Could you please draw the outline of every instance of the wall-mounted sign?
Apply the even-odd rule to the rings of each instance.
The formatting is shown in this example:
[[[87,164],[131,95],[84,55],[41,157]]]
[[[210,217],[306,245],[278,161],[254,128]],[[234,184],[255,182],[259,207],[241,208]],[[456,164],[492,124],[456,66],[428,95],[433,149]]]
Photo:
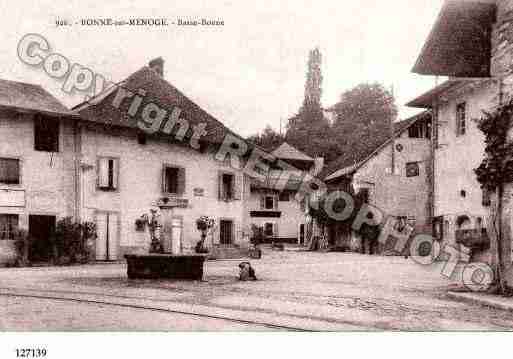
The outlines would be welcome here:
[[[162,197],[158,202],[158,207],[163,208],[172,208],[176,207],[180,208],[184,208],[188,207],[189,203],[189,199],[180,198],[166,197]]]
[[[25,190],[0,189],[0,206],[5,207],[25,207]]]
[[[202,188],[194,188],[193,190],[194,196],[203,197],[204,195],[204,189]]]

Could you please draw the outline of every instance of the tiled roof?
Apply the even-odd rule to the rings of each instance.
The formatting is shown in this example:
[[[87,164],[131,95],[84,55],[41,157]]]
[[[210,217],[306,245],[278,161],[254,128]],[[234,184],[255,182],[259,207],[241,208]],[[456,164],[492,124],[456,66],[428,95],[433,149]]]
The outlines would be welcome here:
[[[490,35],[496,20],[496,6],[495,1],[485,0],[464,1],[460,0],[446,0],[434,26],[418,58],[412,71],[419,74],[430,75],[465,77],[490,77],[491,39]]]
[[[458,79],[450,79],[438,85],[430,90],[407,103],[406,106],[410,107],[421,108],[432,108],[433,106],[434,100],[438,98],[442,94],[449,90],[462,84],[465,81]]]
[[[278,147],[278,148],[274,150],[271,154],[277,158],[282,159],[294,160],[307,161],[314,161],[314,159],[285,142]]]
[[[38,85],[6,80],[0,80],[0,106],[5,108],[37,112],[61,116],[62,115],[70,115],[71,113],[67,108],[48,92]]]
[[[174,107],[179,107],[182,111],[182,115],[190,124],[186,137],[190,136],[193,126],[205,122],[207,134],[201,139],[213,143],[221,143],[226,135],[230,133],[241,138],[201,108],[176,88],[160,76],[152,69],[146,66],[131,75],[127,78],[93,99],[79,105],[74,108],[85,120],[125,127],[138,128],[137,123],[141,109],[151,102],[170,113]],[[144,94],[143,100],[135,117],[129,116],[128,111],[132,99],[124,100],[119,108],[115,108],[112,103],[120,87],[135,93],[142,90]]]
[[[320,177],[325,179],[330,180],[351,174],[357,170],[369,160],[373,154],[377,152],[390,143],[393,139],[389,138],[377,146],[370,146],[364,151],[360,155],[355,162],[349,158],[342,156],[338,159],[332,162],[324,169],[320,175]],[[394,123],[394,135],[397,137],[417,121],[431,114],[429,111],[425,111],[410,118]]]

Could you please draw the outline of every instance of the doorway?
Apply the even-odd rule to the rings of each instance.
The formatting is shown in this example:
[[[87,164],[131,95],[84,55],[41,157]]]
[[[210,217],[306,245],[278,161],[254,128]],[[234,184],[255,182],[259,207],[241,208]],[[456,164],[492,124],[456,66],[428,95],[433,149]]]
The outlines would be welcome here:
[[[233,221],[229,220],[221,220],[220,223],[220,244],[223,245],[229,245],[233,244]]]
[[[300,224],[299,229],[299,243],[300,245],[304,245],[305,241],[305,224]]]
[[[114,261],[118,259],[119,239],[119,217],[117,213],[111,212],[97,212],[95,221],[97,229],[96,248],[96,253],[95,258],[99,261]]]
[[[53,253],[53,247],[51,242],[51,238],[55,232],[56,220],[56,216],[42,215],[29,215],[29,235],[32,239],[32,241],[29,252],[29,260],[32,262],[48,262],[52,259]]]

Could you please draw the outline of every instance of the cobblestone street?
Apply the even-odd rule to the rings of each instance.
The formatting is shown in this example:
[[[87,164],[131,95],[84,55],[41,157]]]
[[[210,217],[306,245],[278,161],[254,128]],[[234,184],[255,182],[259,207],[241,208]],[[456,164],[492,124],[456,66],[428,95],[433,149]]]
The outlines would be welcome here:
[[[205,280],[201,282],[127,280],[125,264],[102,264],[60,268],[50,267],[44,268],[0,269],[0,300],[5,304],[0,306],[1,330],[21,330],[26,329],[55,330],[78,329],[76,317],[87,318],[87,328],[91,330],[113,329],[124,330],[266,330],[274,329],[329,330],[507,330],[513,329],[513,313],[449,299],[446,293],[448,285],[456,282],[458,274],[449,280],[441,275],[442,264],[423,266],[401,257],[371,257],[350,253],[276,252],[266,251],[262,260],[252,262],[259,280],[255,282],[238,282],[238,261],[208,261],[205,266]],[[89,316],[94,310],[104,314]],[[59,304],[51,305],[52,300]]]

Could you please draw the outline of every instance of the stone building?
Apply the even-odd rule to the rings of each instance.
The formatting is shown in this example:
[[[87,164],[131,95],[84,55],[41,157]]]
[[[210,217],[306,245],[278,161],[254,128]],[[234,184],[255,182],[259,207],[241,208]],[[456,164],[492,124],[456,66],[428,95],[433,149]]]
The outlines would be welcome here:
[[[480,164],[483,158],[485,145],[483,135],[477,127],[477,121],[483,114],[482,110],[491,110],[497,103],[497,87],[494,81],[488,79],[478,80],[453,79],[447,81],[428,92],[408,103],[408,106],[431,109],[435,114],[434,124],[436,129],[432,144],[433,162],[433,223],[437,239],[453,246],[460,246],[456,242],[456,233],[460,230],[481,230],[486,228],[490,206],[490,193],[483,190],[478,182],[474,171]]]
[[[431,112],[424,112],[418,115],[394,124],[394,136],[375,148],[371,148],[355,163],[348,163],[343,157],[331,166],[331,173],[324,178],[328,186],[338,181],[345,187],[348,180],[356,194],[363,194],[365,201],[371,205],[380,209],[385,215],[394,217],[414,227],[417,233],[430,233],[431,213],[431,153],[430,148],[431,126]],[[385,248],[370,248],[371,243],[363,243],[364,251],[369,252],[383,251]]]
[[[164,249],[169,252],[191,252],[200,238],[195,221],[201,216],[210,216],[216,220],[216,226],[207,243],[216,256],[223,256],[226,251],[244,250],[249,244],[249,227],[244,223],[245,201],[250,196],[250,182],[240,169],[231,168],[229,161],[217,161],[215,157],[226,135],[239,137],[189,99],[163,78],[163,60],[157,59],[106,91],[69,111],[39,86],[0,81],[0,106],[2,110],[0,132],[4,140],[0,146],[0,230],[0,261],[12,260],[13,246],[10,233],[17,228],[25,228],[38,236],[38,244],[48,256],[48,239],[57,219],[70,216],[82,221],[93,221],[98,226],[94,257],[98,260],[119,260],[126,253],[145,251],[149,248],[148,229],[136,222],[152,208],[160,209]]]
[[[483,193],[477,183],[473,169],[479,164],[484,148],[483,138],[472,120],[481,117],[483,111],[489,111],[513,97],[513,0],[451,0],[446,1],[413,69],[417,74],[450,77],[448,81],[411,102],[411,106],[433,109],[435,128],[439,131],[433,144],[435,174],[435,200],[436,232],[438,236],[453,242],[456,230],[472,230],[479,238],[483,227],[491,225],[490,215],[495,210],[496,194]],[[503,222],[511,229],[513,186],[509,183],[505,188]],[[490,251],[478,251],[478,257],[495,262],[496,242],[492,237]],[[511,244],[509,240],[504,243],[506,253],[510,256]]]

